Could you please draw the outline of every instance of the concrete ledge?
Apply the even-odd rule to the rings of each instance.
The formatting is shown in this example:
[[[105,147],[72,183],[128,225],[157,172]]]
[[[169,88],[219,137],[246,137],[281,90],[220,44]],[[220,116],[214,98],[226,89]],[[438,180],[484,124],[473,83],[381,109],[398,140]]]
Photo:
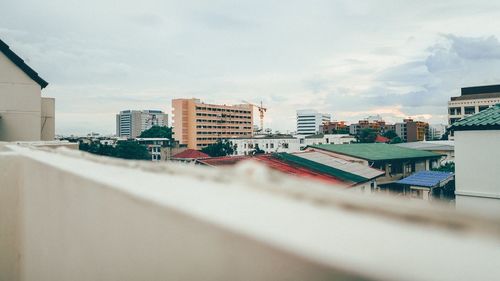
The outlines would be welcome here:
[[[10,249],[0,253],[0,280],[290,280],[449,280],[494,279],[500,275],[500,222],[498,218],[477,218],[470,214],[456,214],[453,210],[389,198],[365,197],[318,184],[283,177],[253,163],[218,172],[202,167],[111,159],[63,149],[56,150],[0,144],[0,246]]]

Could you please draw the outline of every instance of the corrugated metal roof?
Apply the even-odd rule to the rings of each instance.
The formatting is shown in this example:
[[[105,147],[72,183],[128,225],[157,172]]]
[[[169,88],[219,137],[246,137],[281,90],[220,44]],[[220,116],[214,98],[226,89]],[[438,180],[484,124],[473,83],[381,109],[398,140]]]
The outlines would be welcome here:
[[[396,183],[415,186],[430,187],[437,187],[440,183],[450,179],[455,175],[452,173],[443,172],[435,171],[420,171],[410,176],[396,182]]]
[[[198,163],[209,166],[215,167],[233,165],[242,161],[251,160],[257,161],[274,170],[287,174],[299,177],[318,180],[329,183],[335,183],[333,184],[348,186],[352,184],[350,181],[346,181],[342,179],[329,174],[320,172],[298,165],[292,165],[271,156],[273,155],[265,154],[267,155],[247,156],[230,156],[201,159],[197,160]]]
[[[380,176],[386,173],[385,172],[377,169],[375,169],[359,163],[347,161],[319,151],[305,151],[307,152],[294,153],[293,155],[306,159],[347,172],[353,174],[360,176],[367,179],[372,179]]]
[[[431,152],[413,149],[405,148],[389,144],[379,143],[357,143],[355,144],[346,144],[336,145],[330,144],[316,145],[308,146],[310,147],[341,154],[371,161],[377,161],[419,158],[437,158],[442,156],[442,155]]]
[[[451,130],[457,131],[468,130],[500,130],[500,104],[496,104],[496,105],[482,111],[473,115],[466,117],[456,122],[451,126]]]
[[[209,155],[197,150],[192,149],[188,149],[172,156],[172,158],[185,159],[193,159],[206,158],[210,157]]]
[[[431,151],[454,151],[454,145],[453,141],[433,141],[431,142],[416,142],[404,143],[392,144],[397,146],[402,147],[413,149]]]

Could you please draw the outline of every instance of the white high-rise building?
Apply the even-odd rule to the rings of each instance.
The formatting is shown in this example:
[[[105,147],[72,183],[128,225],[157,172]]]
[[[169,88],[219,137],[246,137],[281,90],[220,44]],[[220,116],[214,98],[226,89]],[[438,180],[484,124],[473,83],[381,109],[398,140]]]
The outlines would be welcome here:
[[[311,110],[297,110],[296,116],[297,124],[297,134],[305,135],[316,134],[320,132],[320,125],[331,120],[331,115],[329,114],[320,113],[315,110]]]
[[[168,126],[168,114],[166,114],[162,111],[158,110],[124,110],[116,115],[116,135],[120,137],[136,138],[144,131],[149,129],[153,126]]]

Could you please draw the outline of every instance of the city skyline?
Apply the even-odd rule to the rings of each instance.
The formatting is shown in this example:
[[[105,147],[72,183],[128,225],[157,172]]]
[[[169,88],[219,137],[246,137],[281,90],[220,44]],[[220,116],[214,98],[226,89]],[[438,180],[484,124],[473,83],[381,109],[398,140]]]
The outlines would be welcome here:
[[[50,1],[56,9],[41,9],[46,3],[27,1],[21,8],[12,3],[1,4],[9,13],[0,17],[0,36],[31,66],[50,82],[42,96],[56,97],[56,134],[85,134],[94,130],[108,135],[114,132],[115,113],[124,109],[158,109],[171,113],[171,99],[196,97],[210,103],[236,104],[246,100],[257,103],[262,100],[267,108],[265,125],[279,131],[295,130],[295,110],[309,108],[332,114],[333,119],[353,122],[378,113],[388,122],[394,122],[410,116],[431,123],[447,123],[447,102],[451,96],[459,96],[461,87],[500,83],[500,34],[494,22],[500,14],[500,4],[479,1],[471,5],[461,1],[392,3],[373,1],[369,3],[350,3],[346,1],[328,1],[312,6],[284,2],[280,5],[261,2],[237,3],[221,2],[216,5],[200,2],[191,4],[157,1],[147,1],[139,7],[133,2],[123,1],[118,11],[112,3],[70,3],[66,1]]]

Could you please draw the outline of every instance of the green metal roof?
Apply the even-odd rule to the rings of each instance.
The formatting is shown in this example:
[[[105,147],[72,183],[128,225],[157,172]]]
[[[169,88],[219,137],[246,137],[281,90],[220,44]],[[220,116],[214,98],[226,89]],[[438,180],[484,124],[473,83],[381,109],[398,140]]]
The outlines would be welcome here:
[[[370,179],[354,174],[326,165],[310,160],[290,154],[286,153],[276,153],[271,156],[291,164],[303,167],[341,179],[341,180],[350,182],[357,183],[368,181]]]
[[[354,144],[341,144],[337,145],[333,144],[313,145],[311,147],[345,155],[372,161],[395,160],[400,159],[423,158],[434,158],[441,157],[442,155],[431,152],[401,147],[394,145],[382,143],[358,143]]]
[[[500,130],[500,104],[497,104],[476,114],[466,117],[463,119],[456,122],[451,126],[451,130],[457,131],[468,130]]]

